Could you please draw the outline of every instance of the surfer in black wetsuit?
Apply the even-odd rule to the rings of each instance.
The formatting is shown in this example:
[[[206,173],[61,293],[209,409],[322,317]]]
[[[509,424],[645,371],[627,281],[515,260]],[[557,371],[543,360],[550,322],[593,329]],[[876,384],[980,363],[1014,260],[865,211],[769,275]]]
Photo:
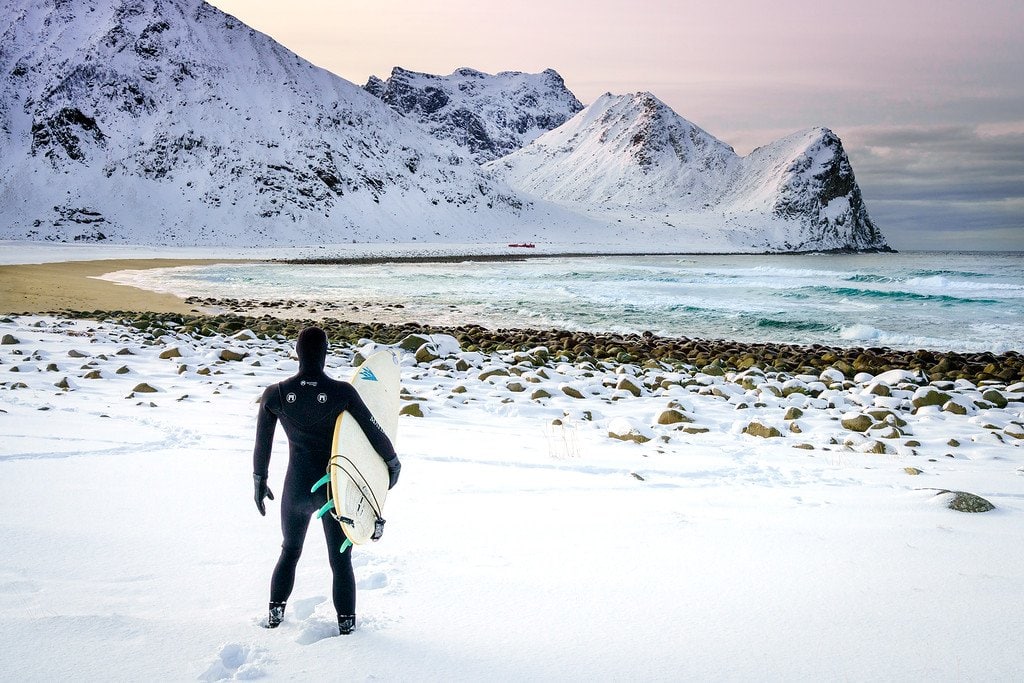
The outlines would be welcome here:
[[[268,468],[276,423],[281,422],[289,441],[289,459],[281,500],[282,550],[272,575],[268,627],[275,628],[281,623],[287,601],[294,585],[295,571],[311,518],[328,499],[323,492],[311,493],[311,488],[327,471],[336,419],[345,410],[354,417],[388,468],[390,489],[397,482],[401,465],[389,439],[376,422],[354,388],[349,383],[333,380],[324,373],[328,342],[323,330],[311,326],[299,334],[295,349],[300,363],[298,374],[265,389],[260,403],[253,462],[256,507],[265,516],[265,499],[275,500],[267,484]],[[355,621],[355,585],[350,546],[339,552],[346,539],[340,524],[328,514],[322,517],[333,577],[333,601],[337,612],[340,632],[345,635],[353,630]]]

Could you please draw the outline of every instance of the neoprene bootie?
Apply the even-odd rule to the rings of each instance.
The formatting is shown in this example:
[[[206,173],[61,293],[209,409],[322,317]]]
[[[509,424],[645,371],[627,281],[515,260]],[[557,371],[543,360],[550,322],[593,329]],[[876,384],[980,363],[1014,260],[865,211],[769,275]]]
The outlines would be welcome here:
[[[284,615],[286,603],[282,602],[269,602],[269,612],[267,628],[276,628],[282,623]]]
[[[338,622],[340,635],[347,635],[353,632],[355,625],[355,615],[338,615]]]

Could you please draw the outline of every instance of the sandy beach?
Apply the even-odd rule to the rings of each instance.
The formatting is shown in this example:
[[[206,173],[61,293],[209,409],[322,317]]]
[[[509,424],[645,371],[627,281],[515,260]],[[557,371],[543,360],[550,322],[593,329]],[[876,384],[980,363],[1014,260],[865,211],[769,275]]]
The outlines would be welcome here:
[[[190,265],[207,265],[225,261],[220,260],[144,259],[103,260],[14,265],[0,265],[0,313],[35,313],[68,310],[125,310],[186,313],[199,309],[174,295],[149,291],[96,278],[114,271],[174,267]]]

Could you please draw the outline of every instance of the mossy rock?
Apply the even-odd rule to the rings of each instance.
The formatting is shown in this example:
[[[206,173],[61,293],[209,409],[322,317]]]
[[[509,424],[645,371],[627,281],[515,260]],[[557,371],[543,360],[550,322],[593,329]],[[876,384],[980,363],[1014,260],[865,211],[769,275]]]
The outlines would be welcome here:
[[[154,393],[159,391],[147,383],[140,383],[134,387],[133,392],[144,393]]]
[[[507,377],[510,376],[509,371],[504,368],[493,368],[485,371],[481,373],[478,377],[479,380],[484,381],[492,377],[499,376]]]
[[[425,416],[419,403],[411,402],[403,406],[400,411],[400,415],[404,415],[421,418]]]
[[[1001,409],[1006,408],[1008,401],[1004,395],[1000,391],[993,389],[989,389],[982,394],[982,398],[996,407]]]
[[[941,490],[937,495],[950,493],[954,494],[952,499],[948,502],[947,507],[952,510],[967,513],[982,513],[991,511],[996,508],[992,503],[981,497],[971,493],[960,491]]]
[[[942,408],[943,412],[946,412],[962,416],[968,414],[968,408],[953,400],[945,402]]]
[[[871,408],[864,412],[879,422],[885,422],[893,424],[898,427],[906,427],[908,423],[897,414],[889,409],[877,408]]]
[[[909,475],[915,476],[923,474],[923,470],[913,467],[908,466],[903,469]]]
[[[621,433],[610,431],[607,434],[609,438],[641,444],[649,442],[651,440],[649,437],[634,430],[630,430],[629,432]]]
[[[626,391],[633,395],[635,397],[639,397],[642,392],[641,388],[629,377],[621,377],[616,385],[616,389]]]
[[[415,360],[419,363],[430,363],[439,359],[440,357],[435,346],[431,344],[424,344],[415,351]]]
[[[951,396],[933,387],[925,387],[917,391],[914,397],[911,401],[915,409],[930,406],[941,406],[950,401]]]
[[[415,352],[424,345],[430,342],[430,338],[416,334],[411,334],[402,339],[398,344],[399,348],[409,352]]]
[[[798,419],[804,415],[804,412],[800,409],[792,405],[787,411],[784,417],[785,421],[794,420]]]
[[[573,387],[567,385],[562,387],[561,390],[564,394],[572,398],[577,399],[583,399],[584,397],[580,391]]]
[[[159,359],[167,359],[178,358],[182,356],[181,350],[177,347],[172,347],[165,350],[159,354]]]
[[[1003,429],[1003,433],[1013,438],[1020,440],[1024,440],[1024,426],[1016,423],[1011,423]]]
[[[10,334],[5,334],[0,341],[0,344],[5,345],[16,345],[22,343],[17,338]]]
[[[763,438],[772,438],[781,437],[782,433],[777,428],[765,425],[758,422],[751,422],[743,429],[744,433]]]
[[[674,408],[670,408],[661,412],[657,419],[657,423],[661,425],[669,425],[683,423],[693,423],[692,419],[679,410]]]
[[[860,414],[853,417],[843,418],[841,421],[842,426],[847,430],[864,433],[874,424],[873,419],[868,415]]]
[[[228,349],[222,349],[219,355],[219,358],[224,361],[241,361],[249,354],[245,353],[241,353]]]
[[[885,444],[880,441],[874,440],[876,441],[871,442],[869,446],[866,451],[867,453],[880,454],[886,454],[888,450]]]
[[[550,393],[544,389],[536,389],[531,395],[531,400],[538,400],[552,397]]]
[[[887,397],[891,396],[891,392],[890,388],[886,385],[881,383],[875,383],[869,388],[868,393],[876,396]]]

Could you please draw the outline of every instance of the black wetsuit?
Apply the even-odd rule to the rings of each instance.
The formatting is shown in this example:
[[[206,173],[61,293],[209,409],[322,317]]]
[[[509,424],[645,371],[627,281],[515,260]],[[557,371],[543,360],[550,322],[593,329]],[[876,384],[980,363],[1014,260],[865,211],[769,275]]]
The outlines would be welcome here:
[[[281,498],[282,551],[272,576],[270,602],[285,603],[293,588],[296,567],[312,515],[327,502],[329,487],[324,487],[312,494],[310,489],[327,471],[336,419],[345,410],[355,418],[382,459],[394,466],[398,460],[391,442],[374,419],[354,388],[350,384],[331,379],[324,373],[327,345],[326,336],[319,330],[319,335],[300,334],[297,350],[300,362],[299,373],[264,390],[260,405],[254,453],[253,473],[266,479],[276,423],[281,422],[289,441],[289,461]],[[346,539],[340,524],[328,514],[322,518],[333,577],[333,601],[339,615],[355,615],[355,583],[351,560],[351,548],[338,552]]]

